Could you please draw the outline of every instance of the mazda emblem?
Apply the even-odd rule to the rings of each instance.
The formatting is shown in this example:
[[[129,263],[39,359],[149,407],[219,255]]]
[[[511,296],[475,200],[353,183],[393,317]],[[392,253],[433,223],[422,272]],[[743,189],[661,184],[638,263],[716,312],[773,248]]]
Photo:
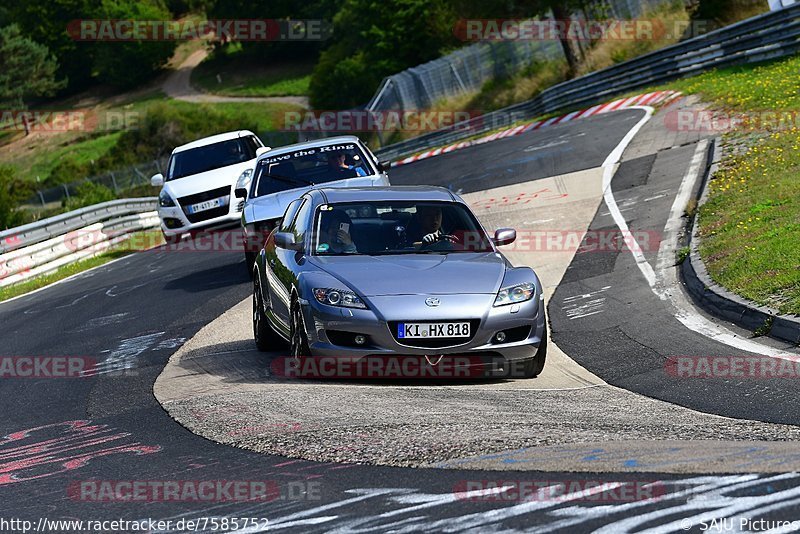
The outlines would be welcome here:
[[[440,300],[434,297],[430,297],[425,300],[426,305],[430,307],[436,307],[440,305]]]

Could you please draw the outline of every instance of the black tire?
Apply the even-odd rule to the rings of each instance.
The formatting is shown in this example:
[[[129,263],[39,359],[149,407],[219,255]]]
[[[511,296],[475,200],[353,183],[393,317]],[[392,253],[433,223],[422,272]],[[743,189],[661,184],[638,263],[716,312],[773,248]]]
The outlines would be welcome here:
[[[302,312],[298,301],[294,299],[291,306],[290,335],[290,354],[293,358],[302,359],[311,355],[307,337],[303,324]]]
[[[541,341],[535,357],[525,362],[523,366],[523,378],[536,378],[542,371],[545,364],[547,353],[547,344],[548,340],[547,323],[545,323]]]
[[[245,258],[245,267],[247,271],[250,278],[253,279],[254,277],[254,270],[256,258],[256,254],[254,252],[246,251],[244,252]]]
[[[255,278],[253,286],[253,323],[254,339],[258,350],[263,352],[274,351],[285,345],[283,339],[274,331],[269,322],[264,311],[263,301],[263,297],[261,293],[259,279]]]

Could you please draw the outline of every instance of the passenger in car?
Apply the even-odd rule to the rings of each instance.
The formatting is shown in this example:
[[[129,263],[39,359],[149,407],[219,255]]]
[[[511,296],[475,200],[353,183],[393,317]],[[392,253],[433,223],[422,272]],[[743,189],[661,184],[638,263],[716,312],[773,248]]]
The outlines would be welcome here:
[[[321,236],[318,242],[317,252],[338,254],[343,253],[357,253],[357,249],[350,235],[350,230],[352,222],[349,216],[344,212],[340,210],[331,210],[331,211],[323,213],[320,225]]]

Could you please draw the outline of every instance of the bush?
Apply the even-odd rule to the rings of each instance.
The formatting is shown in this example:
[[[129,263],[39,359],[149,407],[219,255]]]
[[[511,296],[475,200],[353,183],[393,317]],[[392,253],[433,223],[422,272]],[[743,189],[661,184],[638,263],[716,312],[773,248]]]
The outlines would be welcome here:
[[[27,218],[24,213],[16,209],[20,201],[30,196],[33,192],[30,184],[16,177],[13,167],[7,166],[0,166],[0,230],[17,226],[27,222]]]
[[[73,195],[68,199],[62,200],[62,205],[69,210],[73,210],[112,200],[114,200],[116,197],[112,190],[105,186],[91,181],[87,181],[78,186],[77,190],[77,194]]]

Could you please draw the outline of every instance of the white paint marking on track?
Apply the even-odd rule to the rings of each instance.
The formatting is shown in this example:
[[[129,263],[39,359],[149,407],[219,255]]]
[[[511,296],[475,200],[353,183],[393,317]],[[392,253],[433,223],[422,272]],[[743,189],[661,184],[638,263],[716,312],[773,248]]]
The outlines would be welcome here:
[[[604,169],[602,186],[604,199],[610,214],[621,231],[623,235],[631,235],[627,223],[621,213],[614,197],[611,185],[611,181],[616,171],[616,165],[621,158],[623,152],[632,139],[650,118],[654,112],[654,108],[647,106],[635,106],[628,109],[642,109],[646,114],[628,132],[601,165]],[[636,240],[626,240],[626,244],[633,255],[637,265],[652,288],[655,283],[655,274],[644,255]]]
[[[679,231],[681,227],[681,217],[702,169],[703,157],[707,142],[700,141],[688,169],[684,177],[670,212],[669,219],[665,227],[665,237],[660,244],[655,271],[647,261],[636,240],[626,240],[626,245],[631,252],[638,267],[654,294],[662,300],[669,302],[674,309],[674,317],[687,328],[710,339],[740,350],[771,357],[795,361],[800,360],[800,356],[753,341],[743,338],[700,315],[682,293],[673,267],[670,260],[674,258]],[[603,163],[603,197],[610,214],[625,236],[629,231],[627,224],[619,209],[611,187],[611,180],[624,150],[636,134],[652,116],[654,109],[648,106],[634,106],[627,109],[643,109],[647,114],[637,122],[609,155]]]

